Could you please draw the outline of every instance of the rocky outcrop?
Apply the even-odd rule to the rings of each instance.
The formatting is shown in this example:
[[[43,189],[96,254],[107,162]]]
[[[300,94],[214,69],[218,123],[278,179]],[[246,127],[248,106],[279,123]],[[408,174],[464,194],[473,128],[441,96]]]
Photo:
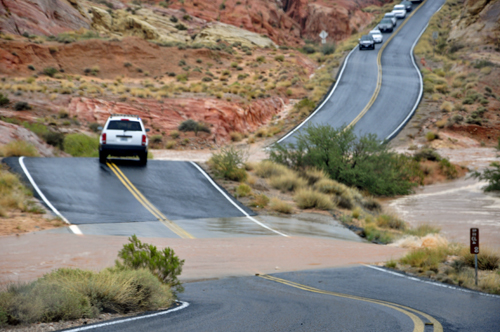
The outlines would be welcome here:
[[[53,157],[55,156],[53,147],[47,144],[31,131],[23,127],[13,124],[2,121],[0,121],[0,145],[5,145],[12,141],[16,140],[20,140],[25,141],[33,145],[37,150],[42,157]]]
[[[256,46],[261,47],[273,46],[276,47],[278,46],[270,39],[246,30],[238,28],[232,25],[217,22],[210,24],[196,35],[195,42],[208,43],[215,43],[219,40],[223,40],[228,43],[240,42],[243,45],[250,47]]]
[[[64,0],[2,0],[0,3],[0,31],[21,35],[25,33],[40,35],[53,35],[72,30],[77,30],[81,28],[90,29],[90,22],[76,9],[68,2]]]
[[[236,131],[243,133],[249,133],[268,123],[273,117],[284,109],[284,101],[276,97],[257,100],[245,105],[230,102],[216,99],[200,99],[188,98],[166,99],[161,103],[150,100],[140,100],[135,104],[108,101],[104,100],[77,97],[71,99],[68,108],[70,116],[75,116],[82,121],[104,123],[111,113],[129,114],[135,114],[146,120],[147,127],[152,127],[160,131],[169,132],[177,129],[180,123],[188,119],[204,122],[210,126],[211,134],[209,138],[219,143],[228,139],[231,132]]]
[[[460,16],[452,22],[452,29],[449,36],[449,42],[455,41],[464,45],[474,46],[481,45],[495,45],[500,48],[500,0],[465,0]]]

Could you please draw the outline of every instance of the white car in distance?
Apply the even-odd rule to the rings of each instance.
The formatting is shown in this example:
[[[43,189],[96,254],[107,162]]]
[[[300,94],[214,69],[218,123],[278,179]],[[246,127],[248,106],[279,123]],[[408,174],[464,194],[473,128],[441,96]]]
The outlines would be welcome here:
[[[391,19],[392,23],[394,28],[397,24],[397,19],[394,13],[392,12],[388,13],[385,13],[384,18]]]
[[[400,5],[395,5],[393,10],[392,13],[394,13],[395,17],[399,19],[402,19],[406,17],[406,6],[402,4],[398,4]]]
[[[383,36],[380,30],[376,29],[372,30],[368,33],[373,37],[375,43],[382,43],[383,41]]]

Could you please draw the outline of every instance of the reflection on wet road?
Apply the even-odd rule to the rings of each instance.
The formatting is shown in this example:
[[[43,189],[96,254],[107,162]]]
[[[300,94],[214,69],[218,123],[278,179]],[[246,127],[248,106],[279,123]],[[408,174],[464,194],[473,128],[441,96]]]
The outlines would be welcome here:
[[[487,183],[468,178],[447,183],[428,186],[413,195],[392,200],[389,204],[402,218],[414,225],[427,223],[441,227],[443,233],[448,239],[466,244],[469,244],[469,228],[474,227],[480,228],[481,244],[500,250],[500,195],[496,194],[485,193],[481,190]]]

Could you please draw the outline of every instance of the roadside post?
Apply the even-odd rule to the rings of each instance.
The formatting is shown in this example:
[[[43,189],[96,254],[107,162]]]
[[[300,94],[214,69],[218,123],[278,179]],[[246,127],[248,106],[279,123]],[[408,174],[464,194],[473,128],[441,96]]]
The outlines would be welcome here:
[[[326,39],[328,35],[329,34],[325,31],[323,29],[319,35],[322,40],[322,44],[326,44]]]
[[[479,252],[479,229],[477,228],[471,228],[470,231],[470,253],[475,255],[475,284],[477,287],[478,283],[478,268],[477,255]]]

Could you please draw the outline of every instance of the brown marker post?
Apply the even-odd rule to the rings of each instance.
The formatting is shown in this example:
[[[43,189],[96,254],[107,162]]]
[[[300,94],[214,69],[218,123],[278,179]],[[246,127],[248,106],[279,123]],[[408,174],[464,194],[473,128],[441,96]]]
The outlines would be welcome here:
[[[477,255],[479,252],[479,229],[477,228],[471,228],[470,231],[470,253],[475,255],[475,284],[477,287],[478,281],[478,270]]]

